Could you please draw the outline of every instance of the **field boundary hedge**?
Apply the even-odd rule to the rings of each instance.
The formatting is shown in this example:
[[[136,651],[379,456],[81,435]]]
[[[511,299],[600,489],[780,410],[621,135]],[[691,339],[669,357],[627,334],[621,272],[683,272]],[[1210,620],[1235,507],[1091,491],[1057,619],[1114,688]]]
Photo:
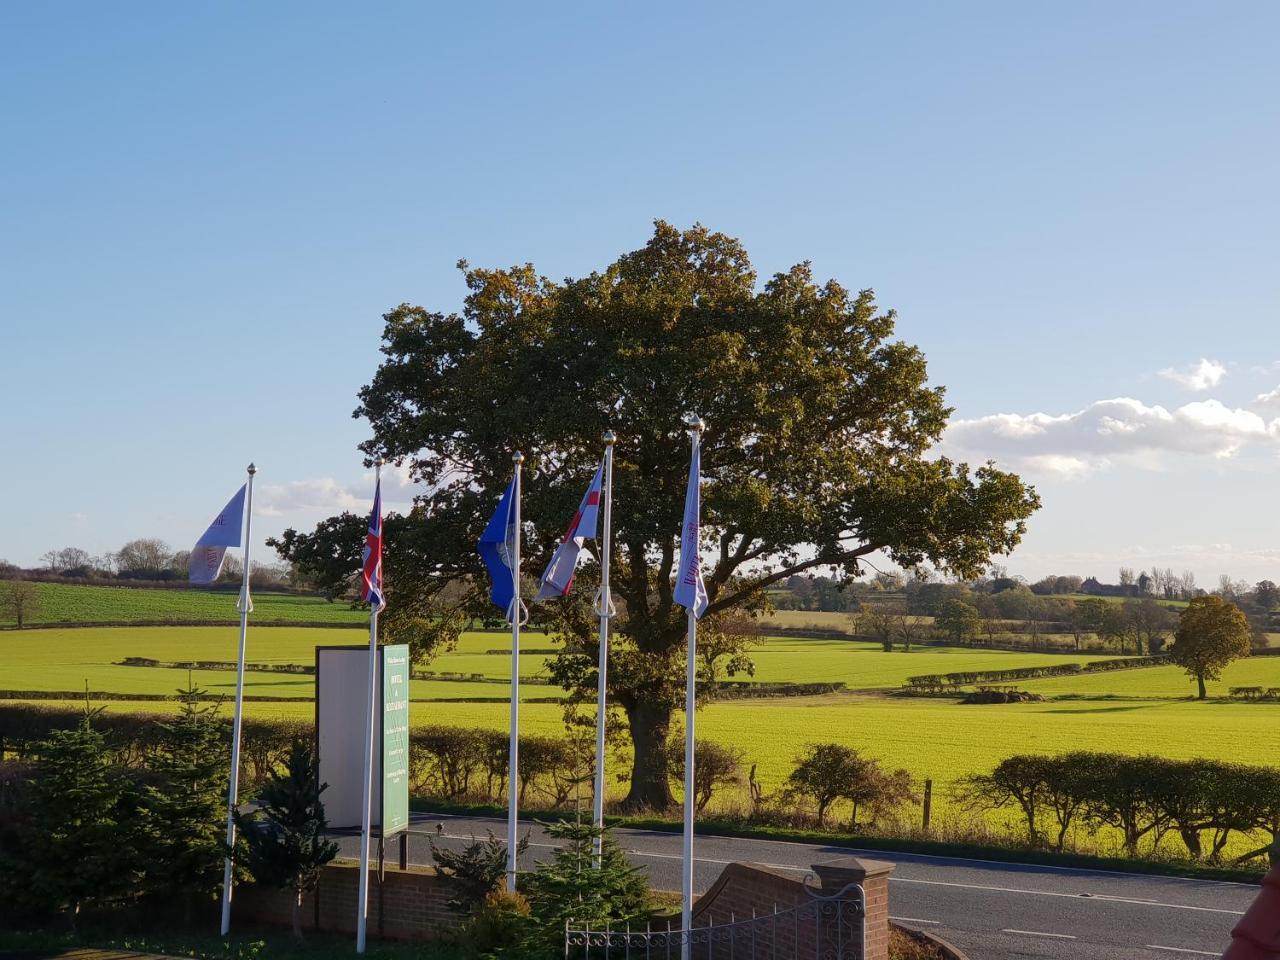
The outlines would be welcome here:
[[[1007,682],[1051,677],[1147,668],[1164,665],[1171,661],[1167,655],[1150,656],[1094,661],[1084,663],[1055,664],[999,670],[953,672],[944,674],[921,675],[909,677],[900,689],[909,694],[918,690],[922,693],[931,694],[966,686]]]

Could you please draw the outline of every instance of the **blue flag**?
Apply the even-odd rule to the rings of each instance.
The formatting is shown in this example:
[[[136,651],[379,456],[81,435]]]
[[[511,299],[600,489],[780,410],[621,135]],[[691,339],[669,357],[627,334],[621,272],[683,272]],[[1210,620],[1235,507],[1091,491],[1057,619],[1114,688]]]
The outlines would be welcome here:
[[[515,539],[518,534],[515,523],[515,479],[513,478],[506,489],[478,544],[478,551],[492,577],[491,601],[508,615],[515,596],[515,576],[513,566]]]

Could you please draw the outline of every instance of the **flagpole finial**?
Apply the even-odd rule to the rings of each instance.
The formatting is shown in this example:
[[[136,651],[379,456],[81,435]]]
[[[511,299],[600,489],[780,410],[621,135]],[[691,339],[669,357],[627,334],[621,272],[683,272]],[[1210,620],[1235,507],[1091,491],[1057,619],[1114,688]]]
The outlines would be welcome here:
[[[256,474],[257,470],[256,465],[252,462],[247,466],[247,471],[248,475],[252,476]]]
[[[689,413],[684,416],[683,421],[686,429],[700,433],[705,429],[705,423],[698,414]]]
[[[602,439],[605,444],[611,446],[616,442],[616,437],[612,430],[607,430],[602,434]]]
[[[512,462],[517,465],[523,464],[525,457],[521,451],[517,450],[512,455]]]

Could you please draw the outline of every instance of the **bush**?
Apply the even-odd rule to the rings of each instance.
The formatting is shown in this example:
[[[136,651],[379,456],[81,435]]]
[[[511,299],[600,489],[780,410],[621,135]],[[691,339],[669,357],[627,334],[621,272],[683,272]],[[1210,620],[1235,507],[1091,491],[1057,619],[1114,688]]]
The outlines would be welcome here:
[[[697,740],[695,744],[694,785],[695,811],[702,812],[719,788],[741,783],[743,779],[744,754],[740,751],[713,741]],[[682,789],[684,778],[684,736],[675,736],[668,740],[667,747],[669,772],[674,783]]]
[[[877,760],[864,757],[855,749],[838,744],[820,744],[810,746],[807,751],[796,759],[796,767],[788,777],[785,795],[789,798],[812,801],[816,807],[817,823],[820,828],[824,826],[826,814],[835,803],[847,802],[852,806],[848,829],[855,830],[860,807],[871,811],[873,819],[914,798],[909,774],[904,770],[890,772],[883,770]]]

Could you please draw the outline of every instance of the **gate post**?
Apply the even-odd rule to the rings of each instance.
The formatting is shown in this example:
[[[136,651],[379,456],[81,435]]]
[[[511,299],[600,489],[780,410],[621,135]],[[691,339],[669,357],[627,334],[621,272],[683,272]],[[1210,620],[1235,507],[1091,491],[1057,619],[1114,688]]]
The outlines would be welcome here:
[[[854,884],[861,886],[865,896],[865,955],[856,949],[844,953],[849,960],[888,960],[889,932],[889,878],[895,866],[891,863],[849,856],[813,865],[811,870],[820,880],[822,896],[835,897]],[[857,890],[846,891],[845,897],[854,903],[857,899]]]

